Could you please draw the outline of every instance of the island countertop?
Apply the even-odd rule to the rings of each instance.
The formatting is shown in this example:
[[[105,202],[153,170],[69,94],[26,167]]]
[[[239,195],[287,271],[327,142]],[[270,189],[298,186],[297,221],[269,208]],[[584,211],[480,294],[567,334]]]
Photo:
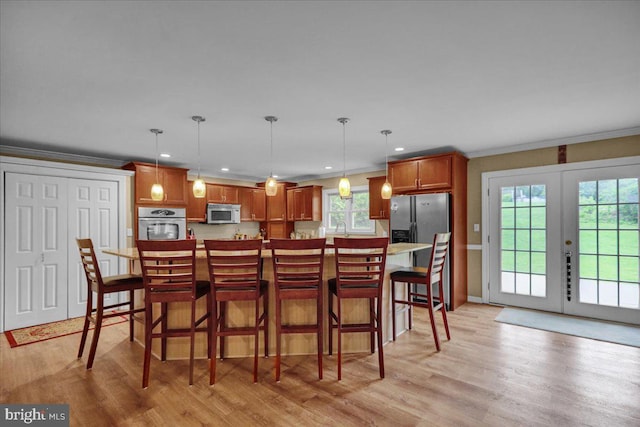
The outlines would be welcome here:
[[[431,248],[433,244],[427,243],[394,243],[389,245],[387,254],[388,256],[414,252],[417,251]],[[137,248],[116,248],[114,249],[105,249],[101,251],[106,254],[113,255],[131,260],[138,260],[139,256]],[[203,251],[205,246],[199,240],[197,247],[198,250],[196,256],[199,257],[205,257],[206,255]],[[262,252],[262,257],[271,257],[271,251],[266,247]],[[326,255],[333,255],[333,248],[332,244],[327,244]],[[264,243],[268,246],[268,241]]]

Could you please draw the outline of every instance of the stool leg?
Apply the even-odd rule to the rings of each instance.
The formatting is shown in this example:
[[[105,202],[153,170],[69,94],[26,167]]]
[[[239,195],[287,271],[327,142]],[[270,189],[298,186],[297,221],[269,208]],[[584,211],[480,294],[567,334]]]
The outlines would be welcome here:
[[[281,319],[281,306],[282,302],[280,298],[279,292],[276,288],[276,299],[275,303],[276,315],[276,348],[275,369],[275,373],[276,381],[279,382],[280,380],[281,356],[281,336],[282,332]]]
[[[370,319],[369,323],[370,335],[370,346],[371,354],[375,353],[375,328],[376,330],[375,323],[375,303],[374,298],[370,298],[369,301]]]
[[[152,303],[145,303],[145,347],[144,352],[143,375],[143,388],[147,388],[149,381],[150,359],[151,354],[152,328],[153,319],[152,312]]]
[[[264,342],[264,357],[267,358],[269,357],[269,325],[268,321],[269,317],[268,318],[269,292],[268,287],[264,290],[263,299],[263,316],[264,316],[263,320]]]
[[[444,295],[443,290],[442,281],[440,281],[439,284],[439,289],[440,301],[442,305],[441,309],[443,318],[444,327],[446,332],[447,340],[451,340],[448,323],[446,311],[446,307]]]
[[[384,365],[382,333],[382,303],[381,298],[377,298],[376,326],[377,337],[378,353],[379,363],[380,379],[385,377],[384,369]]]
[[[210,332],[211,337],[210,362],[210,385],[213,385],[215,382],[216,368],[217,350],[218,332],[218,317],[217,302],[215,296],[212,298],[211,311],[211,319],[212,326]]]
[[[80,345],[77,358],[82,358],[83,351],[85,346],[89,328],[90,320],[92,313],[92,309],[93,291],[89,289],[86,306],[86,311]]]
[[[196,308],[196,302],[194,298],[191,303],[191,315],[190,338],[190,354],[189,377],[189,385],[193,385],[194,356],[195,350],[195,328],[196,314],[195,316]]]
[[[396,341],[396,309],[395,288],[395,281],[391,279],[391,290],[392,312],[392,335],[393,341]]]
[[[220,309],[219,330],[222,332],[226,327],[226,315],[227,301],[220,301]],[[222,335],[220,337],[220,360],[224,359],[225,352],[225,348],[226,336]]]
[[[161,325],[161,335],[162,333],[161,342],[161,360],[166,362],[167,350],[167,341],[168,319],[167,309],[168,307],[168,303],[161,303],[161,314],[162,318]]]
[[[321,287],[319,287],[318,292],[316,296],[317,304],[317,337],[318,359],[318,375],[319,379],[323,379],[323,368],[322,364],[323,350],[323,321],[322,323],[323,315],[323,300],[322,296]]]
[[[96,352],[102,325],[104,305],[104,299],[99,293],[98,295],[97,308],[96,313],[95,324],[95,328],[93,334],[87,366],[87,370],[93,369],[92,367]]]
[[[129,312],[130,310],[129,319],[130,341],[131,342],[133,342],[134,330],[134,316],[133,312],[134,308],[134,290],[130,290],[129,293]]]
[[[337,336],[338,356],[337,361],[338,367],[338,380],[341,380],[341,364],[342,360],[341,345],[342,330],[341,313],[341,299],[337,297],[337,314],[336,312],[337,320],[337,328],[338,332]]]
[[[409,301],[408,310],[408,329],[411,330],[412,328],[412,308],[413,306],[412,301],[411,288],[412,284],[408,282],[406,283],[407,287],[407,301]]]
[[[260,319],[260,305],[258,299],[255,302],[255,320],[254,341],[254,353],[253,376],[253,382],[257,384],[258,355],[259,351],[259,341]]]
[[[328,294],[328,335],[329,333],[328,342],[328,354],[331,355],[333,354],[333,319],[332,315],[333,311],[333,294],[329,289]]]
[[[440,351],[440,344],[438,335],[435,322],[433,310],[433,300],[431,287],[431,283],[432,282],[428,281],[427,288],[427,302],[429,315],[435,344],[437,351]]]

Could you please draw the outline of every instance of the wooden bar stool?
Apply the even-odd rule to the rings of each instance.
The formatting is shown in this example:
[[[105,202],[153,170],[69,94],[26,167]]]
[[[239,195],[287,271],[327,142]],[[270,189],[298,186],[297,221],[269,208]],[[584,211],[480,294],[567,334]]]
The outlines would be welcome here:
[[[265,358],[268,357],[268,281],[261,279],[261,258],[262,240],[204,240],[212,294],[211,308],[213,323],[211,331],[211,339],[212,343],[210,355],[211,362],[210,371],[210,384],[215,384],[217,340],[220,336],[220,359],[224,358],[225,340],[227,336],[254,335],[254,354],[253,381],[257,383],[257,378],[259,343],[259,332],[264,330],[264,346]],[[227,319],[228,306],[229,301],[255,301],[255,315],[253,325],[236,327],[228,326]],[[260,313],[260,297],[263,301],[262,313]]]
[[[145,346],[143,376],[143,388],[148,388],[152,339],[160,337],[162,341],[161,360],[166,360],[166,340],[170,337],[190,337],[190,346],[189,386],[193,384],[195,332],[207,332],[209,354],[211,346],[209,329],[211,328],[210,314],[210,290],[209,281],[196,281],[196,240],[136,240],[144,281],[146,314],[145,319]],[[167,323],[168,311],[168,303],[187,302],[191,304],[191,315],[189,328],[170,328]],[[205,314],[196,320],[196,301],[202,297],[206,297],[207,301]],[[153,303],[160,303],[161,313],[157,318],[153,318]],[[207,327],[199,327],[206,319]],[[160,324],[159,333],[153,330]]]
[[[317,333],[318,376],[321,380],[323,376],[322,360],[323,354],[323,296],[322,291],[324,256],[326,239],[302,239],[298,240],[278,239],[272,239],[269,244],[272,250],[272,258],[275,284],[276,332],[276,346],[275,373],[276,381],[280,381],[281,355],[281,335],[286,334]],[[316,303],[316,322],[312,324],[282,324],[282,301],[287,300],[301,300],[304,299],[313,299]]]
[[[134,290],[143,289],[143,278],[139,275],[127,274],[102,277],[91,239],[76,239],[87,283],[87,298],[85,319],[77,358],[82,357],[90,324],[95,324],[87,366],[87,370],[92,369],[102,325],[104,319],[124,315],[129,315],[130,341],[133,341],[133,320],[140,320],[134,316],[135,313],[144,312],[144,308],[134,309]],[[129,292],[129,301],[104,306],[104,299],[105,295],[120,292]],[[125,311],[117,311],[105,314],[104,311],[124,306],[129,306]],[[93,308],[93,296],[96,292],[96,308]]]
[[[408,313],[409,329],[411,329],[412,321],[412,314],[411,307],[417,307],[428,308],[432,330],[437,351],[440,351],[440,342],[437,331],[434,316],[435,311],[441,311],[447,338],[450,341],[450,334],[447,319],[442,280],[442,274],[446,257],[449,247],[451,233],[436,233],[434,238],[430,263],[427,269],[417,267],[400,269],[390,273],[391,287],[393,340],[396,340],[396,304],[406,304],[409,308]],[[396,298],[395,287],[396,282],[405,282],[407,287],[407,299]],[[414,284],[424,284],[426,289],[423,293],[418,289]],[[438,297],[433,297],[433,287],[436,283],[438,287]]]
[[[338,380],[341,380],[341,364],[342,360],[341,339],[343,333],[358,332],[366,332],[370,333],[371,353],[375,351],[375,338],[377,334],[377,341],[380,377],[384,379],[384,367],[382,333],[382,318],[384,314],[382,308],[382,295],[388,238],[334,238],[336,277],[328,280],[329,342],[329,355],[333,350],[333,329],[338,329]],[[342,324],[341,303],[343,299],[367,299],[369,304],[369,322],[356,324]],[[337,303],[336,310],[333,310],[333,299],[335,295]]]

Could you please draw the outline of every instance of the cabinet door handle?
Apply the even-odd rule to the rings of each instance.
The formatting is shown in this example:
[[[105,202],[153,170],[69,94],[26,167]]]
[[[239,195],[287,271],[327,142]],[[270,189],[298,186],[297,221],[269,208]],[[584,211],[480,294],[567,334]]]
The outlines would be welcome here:
[[[414,181],[414,186],[417,187],[418,187],[418,181],[417,177]]]

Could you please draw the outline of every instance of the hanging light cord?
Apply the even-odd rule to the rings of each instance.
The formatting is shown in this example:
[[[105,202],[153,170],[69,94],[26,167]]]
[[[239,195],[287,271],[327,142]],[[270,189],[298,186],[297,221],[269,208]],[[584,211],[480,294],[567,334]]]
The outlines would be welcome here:
[[[273,172],[272,174],[273,168],[273,122],[274,121],[270,120],[270,177],[273,177]]]
[[[155,164],[156,162],[156,183],[160,182],[158,180],[158,132],[154,132],[155,134],[155,139],[156,141],[155,148],[156,153],[155,154],[156,160]]]
[[[197,126],[198,146],[198,179],[200,179],[200,171],[201,161],[200,142],[200,120],[198,120],[197,122]]]
[[[346,175],[346,120],[342,121],[343,127],[343,177],[347,176]]]
[[[386,168],[385,175],[387,182],[388,180],[388,133],[385,132],[385,170]]]

